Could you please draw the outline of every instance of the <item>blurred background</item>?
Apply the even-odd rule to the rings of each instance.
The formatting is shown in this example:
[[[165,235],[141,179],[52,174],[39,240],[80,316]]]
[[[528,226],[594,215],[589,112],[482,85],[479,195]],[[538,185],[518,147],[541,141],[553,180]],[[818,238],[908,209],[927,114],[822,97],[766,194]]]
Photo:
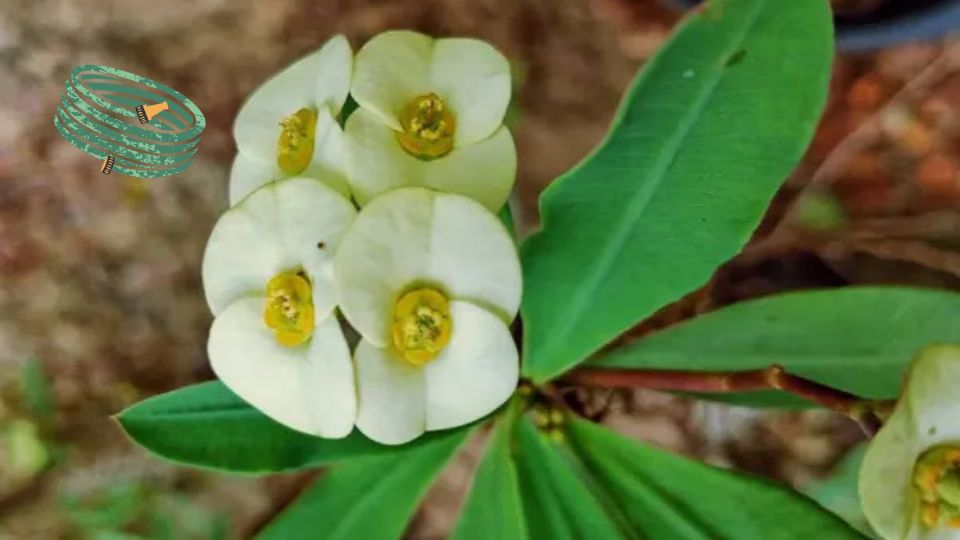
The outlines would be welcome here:
[[[552,179],[575,163],[601,139],[622,92],[640,65],[659,48],[676,22],[684,0],[117,0],[4,0],[0,5],[0,539],[186,539],[247,538],[278,512],[315,473],[258,478],[222,476],[176,467],[154,459],[127,441],[110,415],[145,397],[212,377],[204,353],[210,318],[201,291],[199,264],[209,230],[226,205],[227,173],[234,151],[229,128],[243,98],[268,76],[340,31],[357,47],[370,36],[388,28],[413,28],[433,34],[475,36],[492,42],[515,63],[516,99],[508,115],[521,155],[516,195],[522,228],[536,227],[536,196]],[[632,333],[641,334],[732,302],[791,289],[871,283],[895,283],[960,289],[960,42],[943,36],[958,23],[959,1],[838,0],[843,51],[835,64],[830,104],[808,155],[776,200],[754,241],[704,288],[668,308]],[[734,467],[793,484],[857,521],[852,483],[860,434],[855,426],[824,412],[765,412],[692,402],[662,393],[640,392],[583,396],[611,407],[605,422],[632,436],[725,467]],[[151,181],[99,174],[99,163],[60,139],[51,121],[70,69],[84,62],[117,66],[163,82],[190,96],[209,121],[195,164],[182,175]],[[458,457],[431,492],[407,533],[410,539],[445,538],[479,452],[474,448]]]

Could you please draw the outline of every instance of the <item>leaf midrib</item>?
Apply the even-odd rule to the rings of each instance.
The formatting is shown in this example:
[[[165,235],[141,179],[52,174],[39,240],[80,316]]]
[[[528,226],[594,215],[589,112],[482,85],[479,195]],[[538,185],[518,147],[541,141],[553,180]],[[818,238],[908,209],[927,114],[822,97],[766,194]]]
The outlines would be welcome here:
[[[573,295],[568,314],[541,347],[541,351],[552,351],[581,319],[586,308],[588,299],[595,294],[599,286],[607,276],[622,246],[631,232],[631,226],[646,209],[656,190],[662,183],[678,157],[679,150],[712,98],[716,90],[725,77],[728,70],[719,70],[714,78],[705,88],[696,104],[684,118],[674,136],[668,141],[667,148],[655,163],[654,174],[646,189],[638,191],[617,223],[610,241],[605,243],[597,259],[596,270],[587,278],[585,286],[578,288]],[[759,20],[760,16],[767,4],[767,0],[757,1],[755,10],[750,14],[749,21],[737,37],[735,50],[742,45]],[[542,382],[554,373],[549,373],[545,376],[537,376],[532,374],[535,381]]]
[[[254,419],[263,418],[262,414],[246,403],[238,403],[227,406],[204,407],[200,408],[175,411],[165,411],[158,413],[131,411],[127,414],[121,413],[117,418],[123,423],[133,422],[170,421],[183,420],[198,416],[208,416],[212,419],[225,417],[238,418],[250,416]]]

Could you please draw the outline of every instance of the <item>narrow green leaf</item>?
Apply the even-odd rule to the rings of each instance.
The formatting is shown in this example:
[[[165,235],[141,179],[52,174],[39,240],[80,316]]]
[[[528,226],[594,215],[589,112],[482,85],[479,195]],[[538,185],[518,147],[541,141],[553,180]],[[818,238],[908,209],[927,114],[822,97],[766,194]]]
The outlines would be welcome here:
[[[42,421],[48,420],[54,411],[54,401],[51,383],[40,361],[32,357],[22,367],[20,373],[20,388],[26,406],[35,418]]]
[[[905,369],[917,351],[931,343],[960,343],[960,294],[946,291],[888,287],[851,287],[847,288],[790,293],[736,304],[696,318],[652,335],[600,358],[590,365],[618,368],[676,369],[698,371],[755,370],[778,363],[791,373],[868,398],[887,399],[897,397]],[[781,405],[798,403],[792,396],[771,393],[747,394],[723,396],[724,401],[752,405]]]
[[[508,411],[496,423],[483,460],[476,472],[472,486],[453,535],[453,540],[528,540],[528,536],[523,516],[521,495],[519,490],[517,469],[512,456],[512,445],[514,422],[512,411]]]
[[[528,418],[523,418],[518,423],[516,431],[518,450],[516,458],[529,539],[576,540],[588,538],[615,539],[624,537],[610,516],[606,514],[600,502],[576,473],[567,459],[547,436],[537,430]]]
[[[621,515],[611,515],[607,500],[600,496],[577,458],[564,443],[538,431],[528,417],[519,417],[525,405],[522,399],[515,399],[497,421],[483,460],[478,469],[455,531],[454,540],[483,540],[494,538],[501,540],[606,538],[621,538],[627,529]]]
[[[451,431],[431,432],[402,447],[381,445],[368,439],[356,431],[344,439],[325,439],[300,433],[285,427],[268,418],[235,395],[221,383],[214,381],[186,387],[145,400],[121,412],[116,418],[128,435],[141,446],[160,457],[181,464],[227,472],[261,473],[296,470],[357,457],[395,453],[402,449],[414,448],[450,436]]]
[[[608,488],[638,534],[649,540],[806,540],[812,538],[828,540],[865,540],[862,536],[840,519],[800,494],[766,481],[719,469],[638,444],[603,427],[581,420],[571,420],[568,431],[574,446],[598,481]]]
[[[513,239],[516,243],[517,237],[517,230],[515,221],[513,216],[513,212],[508,201],[501,209],[498,213],[498,217]]]
[[[413,447],[406,446],[389,455],[362,458],[337,466],[323,476],[289,507],[257,537],[261,540],[311,539],[336,540],[392,540],[400,538],[421,499],[445,465],[466,439],[471,430],[466,429],[454,432],[446,432],[424,444]]]
[[[542,230],[530,238],[522,250],[525,287],[522,310],[525,334],[524,374],[541,383],[570,368],[624,330],[704,283],[719,265],[736,254],[747,241],[781,182],[796,164],[810,140],[826,98],[833,49],[830,11],[826,0],[714,0],[682,24],[668,44],[648,62],[625,97],[605,141],[580,164],[553,183],[541,197]]]

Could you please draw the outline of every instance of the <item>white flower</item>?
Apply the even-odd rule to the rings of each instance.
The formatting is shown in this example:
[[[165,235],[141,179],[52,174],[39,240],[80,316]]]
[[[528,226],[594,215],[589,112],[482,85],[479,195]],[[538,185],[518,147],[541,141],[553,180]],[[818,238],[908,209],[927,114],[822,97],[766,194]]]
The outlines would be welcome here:
[[[239,151],[231,170],[230,187],[230,200],[233,205],[261,185],[274,179],[296,176],[308,176],[322,178],[340,192],[349,195],[343,133],[336,119],[348,95],[353,67],[352,51],[346,37],[339,35],[330,39],[317,51],[297,61],[267,81],[250,96],[239,112],[234,125],[234,135]]]
[[[389,31],[376,36],[363,46],[357,54],[351,94],[360,106],[349,118],[345,128],[350,158],[350,184],[357,201],[363,206],[379,193],[402,186],[421,186],[472,197],[494,212],[500,209],[509,195],[516,175],[516,150],[510,133],[502,123],[512,93],[508,61],[491,46],[478,40],[461,38],[435,39],[412,31]]]
[[[213,229],[204,255],[202,273],[206,298],[215,318],[209,335],[208,352],[214,373],[235,393],[273,419],[293,429],[330,438],[344,437],[352,430],[356,415],[356,395],[349,349],[334,313],[336,298],[332,276],[333,254],[356,212],[348,200],[318,179],[300,177],[277,181],[260,188],[224,214]]]
[[[359,398],[357,426],[369,438],[387,444],[401,444],[427,431],[464,425],[489,413],[506,400],[518,384],[518,354],[508,326],[518,310],[521,293],[521,271],[514,244],[500,221],[471,198],[419,188],[402,188],[377,197],[361,211],[343,239],[334,259],[335,282],[343,314],[363,338],[354,354]]]
[[[865,515],[878,534],[886,540],[933,540],[960,539],[960,346],[934,346],[925,350],[915,359],[908,375],[905,389],[893,413],[871,443],[864,459],[860,474],[859,488]]]

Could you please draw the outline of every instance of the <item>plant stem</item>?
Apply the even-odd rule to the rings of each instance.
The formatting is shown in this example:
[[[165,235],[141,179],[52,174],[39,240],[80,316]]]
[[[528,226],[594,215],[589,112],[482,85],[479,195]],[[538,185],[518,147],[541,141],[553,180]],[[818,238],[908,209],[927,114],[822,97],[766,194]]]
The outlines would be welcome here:
[[[566,382],[593,387],[646,389],[671,391],[705,393],[726,393],[777,390],[792,394],[849,417],[858,422],[868,435],[874,435],[882,423],[876,413],[879,406],[888,404],[863,399],[857,396],[786,372],[781,366],[775,365],[763,369],[723,372],[699,372],[672,370],[634,370],[583,368],[576,370],[565,378]]]

